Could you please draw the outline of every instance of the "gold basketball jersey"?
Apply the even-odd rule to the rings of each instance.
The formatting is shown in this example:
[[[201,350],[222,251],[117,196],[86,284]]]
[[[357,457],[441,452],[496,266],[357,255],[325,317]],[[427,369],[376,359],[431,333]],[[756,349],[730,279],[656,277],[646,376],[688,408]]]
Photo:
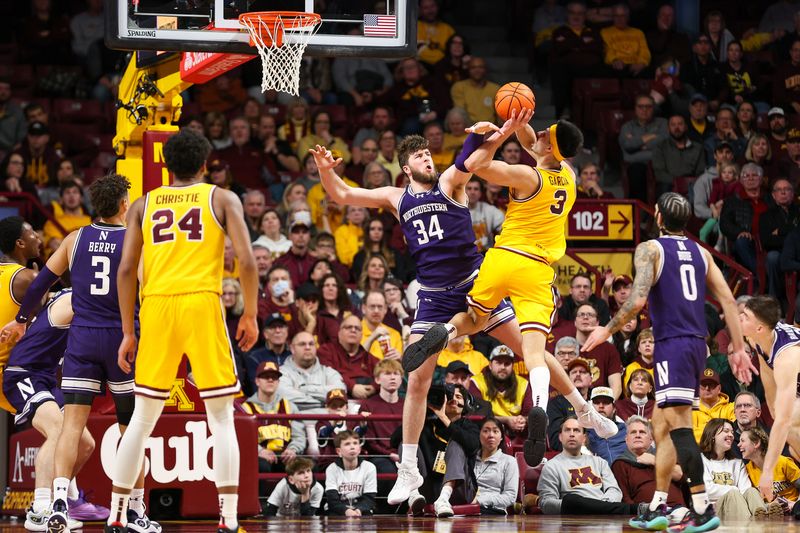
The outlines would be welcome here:
[[[14,320],[19,310],[20,304],[14,297],[12,287],[14,278],[24,267],[16,263],[0,263],[0,320],[4,324]],[[0,367],[4,367],[9,359],[10,352],[13,347],[13,343],[0,343]]]
[[[213,212],[212,196],[216,186],[204,183],[198,183],[188,186],[162,186],[146,194],[142,225],[143,237],[143,271],[142,296],[163,295],[176,295],[203,292],[221,293],[224,258],[224,247],[225,231]]]
[[[576,185],[575,174],[569,165],[562,161],[559,170],[536,168],[541,178],[541,186],[532,195],[524,199],[515,199],[512,191],[501,233],[496,240],[495,246],[539,258],[550,264],[558,260],[564,255],[566,247],[566,221],[576,198]]]

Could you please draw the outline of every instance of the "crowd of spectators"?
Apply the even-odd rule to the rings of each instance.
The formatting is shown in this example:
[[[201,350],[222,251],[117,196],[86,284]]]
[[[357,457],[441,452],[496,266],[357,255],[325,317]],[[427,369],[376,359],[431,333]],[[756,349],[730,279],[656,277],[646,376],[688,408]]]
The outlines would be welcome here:
[[[363,422],[265,420],[259,432],[259,471],[287,474],[277,487],[261,484],[267,514],[314,514],[326,505],[328,513],[359,516],[384,510],[379,500],[389,487],[375,475],[396,472],[399,436],[396,423],[369,420],[368,414],[401,414],[405,379],[399,361],[408,338],[416,304],[416,272],[397,222],[389,213],[336,204],[324,191],[309,146],[326,145],[341,162],[336,171],[350,186],[371,188],[406,184],[395,150],[399,139],[412,133],[426,136],[438,170],[448,168],[464,142],[464,127],[478,120],[494,120],[493,96],[497,89],[484,59],[471,54],[466,37],[442,18],[436,0],[420,0],[418,56],[395,62],[358,58],[316,58],[304,66],[300,98],[265,92],[250,83],[255,62],[188,91],[181,126],[198,130],[212,142],[207,181],[240,194],[258,268],[260,342],[250,352],[235,352],[247,413],[365,414]],[[800,213],[796,195],[800,170],[800,10],[789,2],[752,7],[751,17],[728,21],[720,11],[708,10],[690,36],[675,29],[675,11],[668,3],[543,3],[534,16],[535,64],[548,63],[557,116],[570,117],[574,82],[584,77],[645,81],[620,107],[630,120],[621,125],[617,138],[629,197],[647,200],[649,184],[657,194],[681,186],[694,205],[694,226],[703,240],[756,274],[762,253],[766,285],[757,288],[786,301],[783,272],[800,270]],[[610,342],[582,354],[579,349],[595,326],[605,324],[631,293],[629,272],[607,273],[598,292],[591,274],[576,274],[563,295],[548,345],[581,394],[621,429],[610,441],[582,431],[567,400],[553,392],[548,407],[550,460],[541,471],[537,504],[546,513],[631,514],[652,496],[654,485],[653,438],[649,422],[654,406],[653,354],[657,349],[646,311],[629,322]],[[0,192],[27,193],[46,207],[32,213],[32,222],[44,235],[45,255],[56,249],[64,233],[90,222],[92,209],[82,192],[92,178],[113,166],[109,147],[91,141],[110,137],[112,124],[101,117],[87,129],[70,129],[50,117],[54,96],[114,98],[125,56],[103,48],[102,2],[32,1],[17,30],[0,49],[23,67],[57,66],[57,72],[78,74],[69,86],[27,85],[0,73]],[[503,513],[524,495],[516,494],[520,473],[510,457],[524,439],[532,395],[520,355],[480,334],[451,340],[438,358],[437,383],[450,387],[443,405],[430,405],[430,447],[420,447],[428,479],[423,494],[442,517],[452,512],[451,503],[476,503],[485,514]],[[748,516],[774,512],[752,494],[771,421],[758,380],[748,385],[735,381],[726,360],[727,336],[715,308],[709,304],[709,363],[702,379],[694,429],[718,506]],[[484,252],[500,232],[510,192],[473,176],[466,188],[478,247]],[[232,333],[243,308],[236,258],[227,246],[222,299]],[[579,198],[611,198],[602,176],[612,170],[586,160],[580,167]],[[786,501],[796,501],[800,469],[786,456]],[[513,138],[496,155],[510,164],[531,161]],[[676,467],[670,502],[680,502],[680,467]],[[327,473],[325,488],[313,481],[314,471]],[[464,414],[487,416],[479,424]],[[67,134],[94,131],[100,136]]]

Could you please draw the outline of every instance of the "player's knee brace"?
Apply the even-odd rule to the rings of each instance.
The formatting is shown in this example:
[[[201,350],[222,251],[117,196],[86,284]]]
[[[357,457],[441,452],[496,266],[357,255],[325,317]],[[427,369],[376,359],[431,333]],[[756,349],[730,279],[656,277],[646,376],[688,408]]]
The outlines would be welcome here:
[[[115,395],[113,396],[118,423],[124,426],[128,426],[130,423],[134,408],[135,401],[135,397],[132,395]]]
[[[703,484],[703,477],[704,469],[699,448],[695,440],[694,435],[692,430],[688,428],[680,428],[671,431],[670,434],[677,453],[679,463],[686,477],[688,486],[692,487]]]

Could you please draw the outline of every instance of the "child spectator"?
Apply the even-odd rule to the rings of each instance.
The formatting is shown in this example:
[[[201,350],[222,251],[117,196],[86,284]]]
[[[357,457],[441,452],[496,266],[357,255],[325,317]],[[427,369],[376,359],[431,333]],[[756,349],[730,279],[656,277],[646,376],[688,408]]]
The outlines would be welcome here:
[[[723,163],[720,169],[720,173],[719,177],[713,179],[709,201],[709,207],[711,211],[711,218],[708,219],[700,230],[700,237],[703,242],[709,242],[712,233],[719,233],[719,219],[725,200],[733,195],[737,194],[742,187],[739,180],[739,167],[734,163]]]
[[[374,371],[375,381],[379,387],[379,393],[362,402],[360,412],[366,416],[373,414],[384,415],[388,414],[401,415],[403,410],[404,400],[400,398],[398,393],[403,381],[404,372],[399,361],[391,359],[384,359],[377,364]],[[390,445],[389,440],[397,425],[397,421],[374,421],[370,423],[371,429],[370,438],[365,444],[365,449],[369,454],[370,461],[374,463],[380,472],[397,473],[396,463],[400,461],[397,448]]]
[[[324,492],[323,488],[318,482],[314,481],[312,473],[313,461],[303,457],[294,459],[286,465],[287,476],[279,481],[268,500],[264,515],[285,517],[294,516],[314,516],[319,510]]]
[[[377,492],[377,476],[375,467],[372,463],[365,461],[360,457],[361,447],[359,435],[349,430],[344,430],[337,434],[333,442],[339,459],[327,467],[326,474],[325,494],[327,499],[327,510],[330,515],[353,517],[368,516],[373,514]]]

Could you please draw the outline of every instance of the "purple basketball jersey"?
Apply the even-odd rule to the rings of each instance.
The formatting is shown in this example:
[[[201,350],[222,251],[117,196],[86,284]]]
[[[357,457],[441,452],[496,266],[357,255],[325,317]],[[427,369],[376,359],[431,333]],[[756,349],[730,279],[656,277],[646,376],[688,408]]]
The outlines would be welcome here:
[[[12,349],[7,363],[8,368],[15,367],[31,372],[42,372],[55,374],[66,348],[68,335],[70,326],[56,326],[52,324],[49,312],[52,304],[65,295],[71,293],[73,289],[64,289],[51,298],[43,309],[35,317],[26,333]]]
[[[682,236],[663,236],[651,241],[660,248],[660,261],[657,266],[656,280],[650,292],[648,304],[656,342],[664,339],[689,336],[705,338],[708,330],[704,313],[707,264],[698,244]]]
[[[74,289],[72,303],[74,314],[72,325],[100,328],[100,327],[121,328],[121,324],[116,279],[122,252],[125,228],[120,226],[95,223],[81,228],[78,234],[70,261],[70,270],[72,285]]]
[[[398,213],[403,231],[410,253],[416,264],[418,281],[425,288],[446,288],[455,286],[467,278],[479,267],[482,260],[475,243],[476,239],[468,206],[459,204],[445,194],[437,183],[431,190],[419,193],[414,193],[409,185],[398,203]]]
[[[755,348],[757,353],[766,363],[770,368],[774,368],[774,363],[777,357],[787,348],[800,345],[800,329],[791,325],[782,323],[778,323],[774,329],[773,342],[770,348],[770,352],[768,355],[760,345],[756,344]],[[800,398],[800,374],[797,375],[797,397]]]

